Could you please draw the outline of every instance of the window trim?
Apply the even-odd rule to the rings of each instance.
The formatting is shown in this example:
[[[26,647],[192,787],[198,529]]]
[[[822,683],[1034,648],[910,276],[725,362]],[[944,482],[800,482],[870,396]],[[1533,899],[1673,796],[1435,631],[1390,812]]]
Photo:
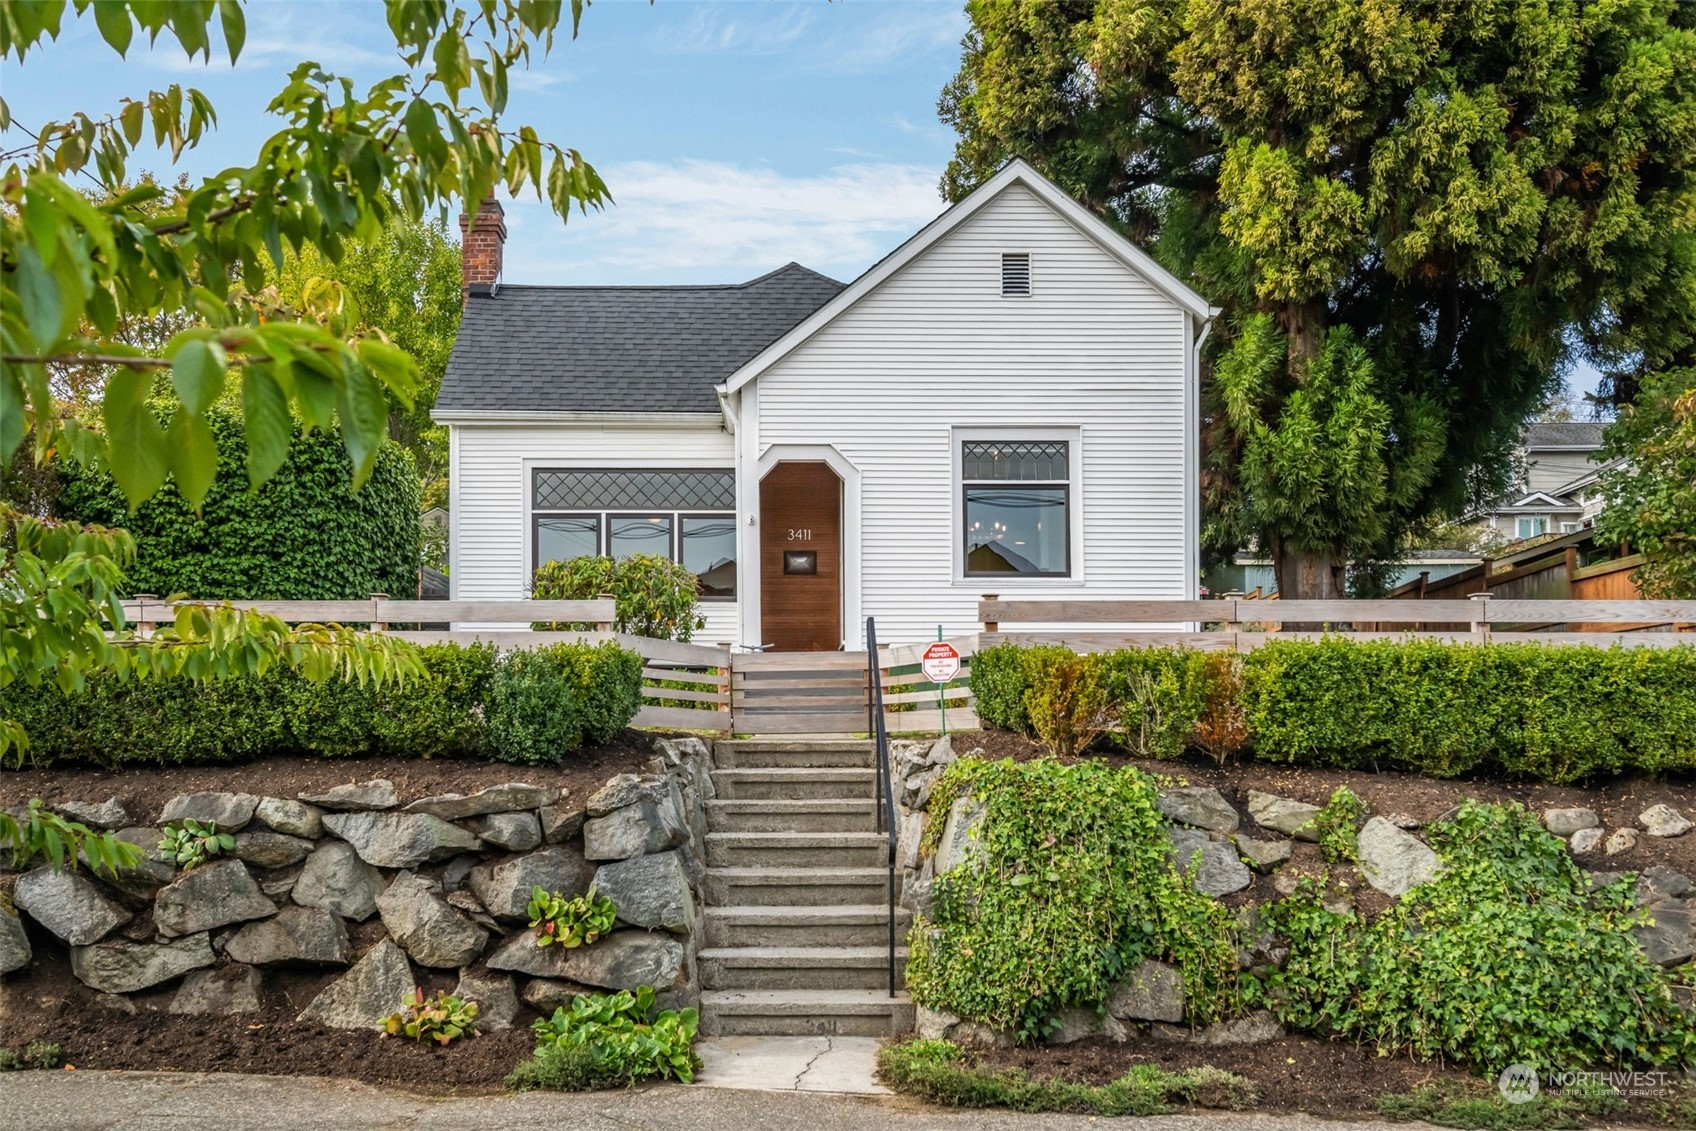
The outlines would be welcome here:
[[[1085,585],[1088,565],[1084,542],[1087,500],[1083,485],[1083,469],[1087,451],[1083,429],[1076,425],[986,425],[974,424],[952,426],[949,430],[951,490],[950,497],[951,524],[950,528],[951,586],[982,591],[987,581],[1003,592],[1027,589],[1074,588]],[[1025,442],[1065,441],[1068,445],[1068,479],[1035,482],[974,480],[970,482],[1011,486],[1023,482],[1030,486],[1065,486],[1067,503],[1067,573],[967,573],[965,557],[965,530],[966,512],[963,450],[965,442]]]

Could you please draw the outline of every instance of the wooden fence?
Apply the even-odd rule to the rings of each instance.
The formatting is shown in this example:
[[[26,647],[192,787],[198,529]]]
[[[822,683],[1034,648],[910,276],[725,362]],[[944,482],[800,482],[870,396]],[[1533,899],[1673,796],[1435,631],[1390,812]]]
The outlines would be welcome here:
[[[1003,600],[987,595],[979,604],[981,648],[1004,642],[1062,644],[1082,651],[1164,644],[1216,650],[1249,650],[1271,639],[1312,638],[1339,633],[1353,639],[1422,638],[1481,643],[1494,639],[1545,643],[1660,647],[1696,643],[1696,602],[1532,600],[1502,599],[1480,594],[1465,599],[1304,601],[1300,600],[1256,601],[1247,599],[1086,601]],[[1284,625],[1301,625],[1302,630],[1284,631]],[[1006,630],[1005,625],[1032,626]]]

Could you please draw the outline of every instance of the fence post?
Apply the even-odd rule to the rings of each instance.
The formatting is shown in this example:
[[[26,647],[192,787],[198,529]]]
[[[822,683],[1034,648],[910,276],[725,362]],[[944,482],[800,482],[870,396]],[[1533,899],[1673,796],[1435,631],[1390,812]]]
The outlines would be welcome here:
[[[371,593],[370,597],[372,604],[372,615],[370,627],[371,632],[386,632],[388,628],[387,622],[379,620],[379,602],[388,600],[390,595],[386,593]]]
[[[157,624],[150,618],[149,603],[157,600],[157,595],[149,593],[137,593],[132,596],[138,603],[138,609],[136,623],[136,631],[138,638],[145,639],[151,638]]]
[[[983,621],[983,631],[990,633],[994,633],[999,631],[999,623],[995,621]],[[998,600],[998,594],[984,594],[979,598],[983,601],[993,601]]]
[[[1491,594],[1484,592],[1470,594],[1469,599],[1476,603],[1471,624],[1471,633],[1475,643],[1487,643],[1489,639],[1488,603],[1491,598]]]
[[[1223,600],[1227,607],[1224,623],[1224,630],[1233,651],[1240,651],[1239,641],[1242,628],[1240,617],[1239,601],[1244,595],[1239,591],[1230,591],[1224,595]]]
[[[595,623],[595,630],[599,632],[610,633],[615,631],[616,621],[599,621]],[[603,593],[598,595],[598,599],[616,602],[616,595],[611,593]]]

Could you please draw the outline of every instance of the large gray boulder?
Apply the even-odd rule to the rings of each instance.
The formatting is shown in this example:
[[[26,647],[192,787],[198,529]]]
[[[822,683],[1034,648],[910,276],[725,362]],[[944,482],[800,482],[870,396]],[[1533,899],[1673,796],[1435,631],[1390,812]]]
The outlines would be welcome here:
[[[553,804],[560,796],[560,790],[521,783],[509,783],[485,788],[470,795],[448,794],[420,799],[405,806],[402,812],[427,814],[451,821],[489,814],[533,810]]]
[[[617,861],[668,850],[682,845],[688,839],[688,830],[682,818],[681,809],[669,799],[658,803],[648,800],[641,800],[606,814],[588,819],[583,826],[584,856],[591,861]]]
[[[0,907],[0,975],[26,968],[32,959],[32,952],[26,931],[18,915]]]
[[[1358,833],[1358,862],[1361,873],[1372,887],[1387,895],[1398,898],[1414,888],[1436,877],[1442,870],[1441,862],[1433,851],[1416,838],[1381,817],[1373,817]]]
[[[534,886],[573,897],[586,892],[595,874],[594,869],[574,847],[560,846],[522,856],[476,866],[470,872],[468,882],[472,892],[492,916],[501,921],[519,923],[528,921],[527,908]]]
[[[544,1015],[550,1015],[557,1009],[570,1003],[573,998],[583,993],[582,989],[572,983],[541,977],[534,977],[527,980],[521,992],[521,998],[524,1004]]]
[[[1320,807],[1280,796],[1250,790],[1248,794],[1248,807],[1251,815],[1257,824],[1300,840],[1317,842],[1319,834],[1313,822],[1320,812]]]
[[[1656,804],[1643,811],[1638,819],[1650,836],[1658,838],[1673,838],[1681,836],[1690,831],[1693,826],[1691,821],[1674,808],[1665,804]]]
[[[1234,839],[1235,847],[1251,868],[1258,872],[1269,873],[1292,858],[1293,850],[1290,840],[1259,839],[1239,836]]]
[[[620,921],[633,926],[687,933],[694,927],[693,901],[683,860],[678,852],[673,851],[604,865],[596,871],[594,883],[597,893],[613,900]]]
[[[300,1020],[317,1022],[328,1027],[346,1029],[374,1029],[385,1019],[402,1008],[403,1000],[416,984],[406,956],[395,943],[385,938],[362,957],[348,972],[325,989],[299,1015]]]
[[[1234,833],[1240,824],[1239,814],[1216,788],[1201,786],[1163,788],[1158,794],[1158,807],[1162,813],[1173,820],[1195,827],[1223,833]]]
[[[321,809],[341,811],[361,811],[391,809],[399,802],[392,782],[385,779],[375,779],[366,782],[342,784],[317,794],[301,793],[297,795],[299,800],[316,806]]]
[[[134,865],[111,871],[101,870],[97,873],[102,881],[126,895],[142,900],[151,899],[156,891],[176,878],[177,872],[173,864],[166,861],[160,849],[161,835],[157,828],[150,826],[135,826],[119,830],[114,834],[115,838],[141,849],[141,856]],[[84,866],[94,867],[85,847],[79,850],[79,859]]]
[[[294,902],[303,906],[319,908],[352,921],[363,921],[377,912],[376,896],[386,887],[379,869],[361,860],[351,844],[331,842],[321,845],[309,856],[290,894]]]
[[[232,855],[236,859],[259,868],[271,869],[287,867],[305,859],[315,848],[314,842],[300,837],[267,831],[249,831],[237,834]]]
[[[134,918],[130,913],[107,896],[96,884],[81,873],[44,865],[18,877],[12,895],[14,906],[27,913],[40,925],[71,946],[88,946]]]
[[[565,950],[560,968],[565,978],[582,984],[609,989],[632,989],[645,984],[661,990],[671,985],[682,971],[684,948],[680,942],[667,936],[622,930],[592,945]]]
[[[198,970],[188,975],[168,1006],[166,1011],[173,1014],[206,1015],[230,1015],[258,1011],[260,1007],[258,993],[262,978],[261,972],[250,966],[232,963],[222,967]]]
[[[1635,928],[1631,931],[1650,961],[1664,967],[1679,965],[1696,956],[1696,914],[1689,910],[1660,907],[1650,908],[1651,922]]]
[[[483,929],[461,915],[443,900],[435,884],[412,872],[402,872],[376,900],[384,925],[393,939],[418,964],[435,968],[456,968],[467,965],[482,951],[488,937]]]
[[[537,816],[530,812],[503,812],[476,817],[470,821],[472,829],[484,843],[509,851],[524,852],[537,848],[542,842],[542,831]]]
[[[190,819],[203,823],[215,822],[219,832],[235,832],[245,827],[253,817],[259,798],[251,794],[209,791],[180,794],[174,797],[164,807],[159,823],[163,825]]]
[[[589,817],[601,817],[625,807],[645,801],[658,805],[664,803],[670,798],[675,787],[668,776],[658,774],[640,775],[627,773],[614,776],[587,800],[586,807]]]
[[[460,971],[454,995],[464,1001],[477,1002],[479,1009],[475,1024],[481,1032],[491,1032],[511,1029],[516,1018],[519,1006],[513,978],[508,974],[468,968]]]
[[[160,943],[140,943],[123,940],[107,940],[90,946],[72,947],[70,952],[72,971],[85,984],[102,993],[120,994],[137,992],[181,976],[191,971],[213,965],[216,959],[207,934],[201,933]]]
[[[1544,825],[1551,834],[1564,838],[1583,830],[1594,829],[1600,827],[1600,821],[1594,810],[1586,808],[1552,808],[1545,811],[1543,815]]]
[[[1066,1045],[1089,1039],[1102,1038],[1116,1042],[1124,1042],[1128,1037],[1123,1025],[1114,1018],[1089,1007],[1072,1006],[1062,1008],[1049,1019],[1049,1030],[1044,1037],[1044,1042],[1049,1045]]]
[[[347,932],[342,920],[330,912],[319,908],[290,905],[271,918],[245,924],[225,945],[227,956],[237,962],[259,966],[280,964],[347,965],[351,958]]]
[[[310,839],[317,839],[323,835],[322,812],[316,807],[297,800],[266,797],[261,799],[255,810],[255,818],[275,832]]]
[[[1205,1046],[1239,1046],[1266,1043],[1279,1039],[1284,1035],[1283,1025],[1267,1010],[1257,1010],[1244,1017],[1215,1023],[1196,1030],[1167,1024],[1154,1024],[1150,1030],[1152,1035],[1158,1038]]]
[[[234,923],[263,918],[276,914],[277,906],[264,895],[245,866],[238,860],[231,859],[203,865],[183,873],[178,879],[158,892],[154,904],[154,921],[160,935],[167,937],[189,935]]]
[[[1185,1006],[1185,992],[1182,973],[1168,964],[1151,960],[1143,960],[1112,991],[1106,1006],[1108,1015],[1121,1021],[1152,1021],[1176,1023],[1183,1021]]]
[[[962,795],[954,800],[948,811],[936,856],[936,873],[939,877],[968,861],[982,855],[982,847],[976,836],[987,812],[986,806],[969,795]]]
[[[1252,881],[1252,875],[1232,845],[1209,840],[1202,844],[1182,865],[1187,870],[1199,855],[1194,881],[1195,889],[1210,896],[1218,897],[1247,888]]]
[[[132,818],[127,808],[121,800],[114,796],[98,804],[73,800],[57,803],[52,807],[54,811],[67,818],[98,830],[117,830],[132,824]]]
[[[562,803],[544,807],[538,811],[545,842],[551,845],[566,843],[579,838],[587,818],[586,809],[580,806],[572,807]]]
[[[558,980],[566,978],[565,967],[567,950],[556,945],[544,947],[538,946],[536,937],[532,932],[526,931],[510,937],[497,949],[483,960],[489,970],[518,973],[536,978]]]
[[[444,860],[465,851],[475,850],[480,843],[474,834],[431,815],[360,811],[327,813],[323,819],[326,828],[351,844],[362,860],[377,867],[408,869],[430,862]]]

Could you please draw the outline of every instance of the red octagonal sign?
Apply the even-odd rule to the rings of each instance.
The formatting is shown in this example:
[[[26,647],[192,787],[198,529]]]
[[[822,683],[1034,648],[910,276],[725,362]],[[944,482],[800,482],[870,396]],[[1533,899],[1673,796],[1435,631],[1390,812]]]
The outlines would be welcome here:
[[[927,679],[934,683],[946,683],[957,677],[961,668],[961,657],[956,647],[946,642],[938,642],[929,646],[923,655],[921,662],[921,668]]]

